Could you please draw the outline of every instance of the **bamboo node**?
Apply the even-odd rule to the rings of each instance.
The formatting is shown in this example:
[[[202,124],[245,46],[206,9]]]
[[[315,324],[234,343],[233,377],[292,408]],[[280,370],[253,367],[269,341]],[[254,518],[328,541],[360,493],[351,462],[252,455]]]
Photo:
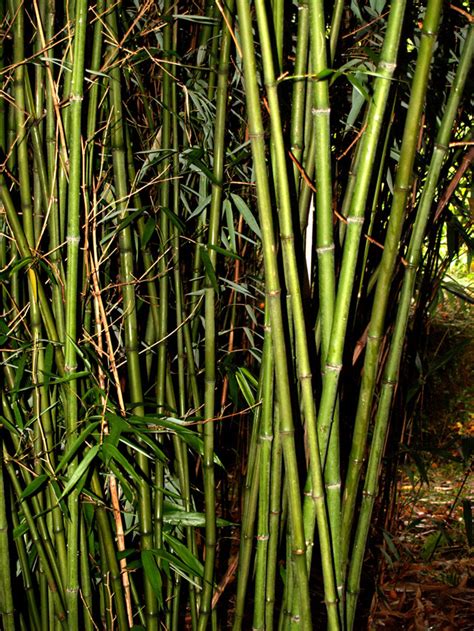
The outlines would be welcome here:
[[[347,219],[347,223],[350,224],[352,223],[361,225],[364,223],[365,219],[363,216],[359,217],[360,216],[348,216]]]
[[[81,95],[77,94],[73,94],[72,96],[71,94],[69,101],[72,102],[82,102],[84,97]]]
[[[269,298],[276,297],[280,296],[281,292],[280,288],[275,290],[271,290],[266,292],[266,294]]]
[[[308,379],[311,380],[312,378],[312,373],[308,373],[304,374],[301,374],[299,378],[301,379],[299,380],[304,380]]]
[[[340,372],[342,369],[342,364],[338,364],[326,363],[325,369],[326,371],[328,370],[334,372]]]
[[[77,236],[67,235],[66,240],[67,243],[72,245],[77,244],[80,242],[80,236]]]
[[[269,435],[265,434],[267,435],[261,435],[260,438],[261,441],[267,441],[272,442],[273,440],[273,435]]]
[[[336,483],[327,484],[325,485],[328,490],[341,488],[341,483],[339,482],[334,482]]]
[[[375,341],[379,341],[383,339],[383,336],[381,335],[374,335],[368,334],[368,339],[371,340]]]
[[[318,255],[329,251],[333,251],[335,248],[335,246],[333,242],[332,244],[331,244],[327,246],[323,246],[316,248],[316,252]]]
[[[291,622],[294,623],[299,623],[301,620],[301,618],[299,614],[296,614],[291,616]]]
[[[325,114],[329,114],[331,110],[330,108],[312,108],[311,113],[314,115]]]
[[[249,134],[248,136],[250,140],[256,139],[255,140],[266,138],[265,137],[265,133],[263,132],[254,132]]]
[[[257,535],[256,538],[257,541],[268,541],[270,537],[269,534],[263,534],[261,535]]]
[[[392,73],[395,71],[396,67],[396,63],[384,61],[383,60],[379,62],[379,68],[384,69]],[[386,78],[389,79],[389,77]]]
[[[363,490],[362,494],[364,498],[365,497],[369,498],[373,498],[375,497],[375,493],[371,491]]]
[[[293,550],[293,554],[296,556],[301,556],[305,554],[306,552],[306,550],[301,548],[297,548]]]
[[[330,599],[332,600],[325,599],[324,603],[325,601],[326,606],[333,606],[337,605],[338,601],[337,599],[335,600]]]

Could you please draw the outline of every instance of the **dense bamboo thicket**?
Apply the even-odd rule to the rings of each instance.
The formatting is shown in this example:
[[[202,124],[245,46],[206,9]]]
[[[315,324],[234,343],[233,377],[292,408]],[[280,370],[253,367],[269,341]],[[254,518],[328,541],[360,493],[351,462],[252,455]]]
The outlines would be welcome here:
[[[468,80],[473,48],[472,17],[464,3],[385,1],[198,0],[194,3],[165,0],[0,0],[0,353],[0,610],[3,630],[170,629],[359,629],[363,616],[359,601],[368,541],[379,536],[383,505],[377,500],[385,452],[395,463],[404,428],[397,413],[404,406],[405,384],[425,316],[449,262],[463,244],[472,248],[466,197],[466,168],[472,159]]]

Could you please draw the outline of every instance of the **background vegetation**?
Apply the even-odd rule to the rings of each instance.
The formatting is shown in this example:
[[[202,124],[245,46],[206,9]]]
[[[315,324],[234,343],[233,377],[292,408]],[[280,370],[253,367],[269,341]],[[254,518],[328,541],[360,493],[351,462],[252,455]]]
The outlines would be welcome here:
[[[1,0],[0,189],[0,338],[2,388],[0,418],[0,607],[3,629],[219,629],[360,628],[364,608],[357,607],[367,540],[378,536],[391,497],[400,444],[420,428],[407,424],[403,411],[413,404],[426,318],[442,291],[473,301],[469,288],[445,275],[456,255],[472,251],[469,166],[473,153],[468,79],[473,47],[472,17],[462,3],[392,1],[312,2],[200,2],[81,0]]]

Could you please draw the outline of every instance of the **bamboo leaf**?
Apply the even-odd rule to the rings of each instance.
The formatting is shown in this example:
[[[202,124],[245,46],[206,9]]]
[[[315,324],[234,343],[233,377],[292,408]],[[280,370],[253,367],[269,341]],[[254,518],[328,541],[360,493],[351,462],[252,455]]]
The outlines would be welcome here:
[[[150,550],[142,550],[141,555],[141,559],[144,571],[149,582],[158,601],[160,608],[162,608],[163,604],[162,584],[161,571],[156,562],[154,551]]]
[[[67,450],[62,457],[56,468],[55,472],[58,473],[65,468],[68,463],[72,459],[79,449],[85,442],[89,435],[94,432],[100,423],[100,421],[96,421],[89,424],[80,434]]]
[[[174,550],[184,564],[197,576],[202,577],[203,575],[203,565],[189,549],[189,548],[176,538],[170,534],[165,532],[163,537]]]
[[[154,217],[150,217],[147,221],[145,225],[141,239],[142,247],[146,247],[154,233],[156,228],[156,220]]]
[[[63,499],[77,484],[81,489],[84,481],[80,480],[88,471],[89,466],[96,456],[100,448],[100,445],[96,445],[88,449],[86,454],[72,474],[65,486],[59,500]]]
[[[41,489],[47,480],[48,480],[49,476],[45,474],[41,474],[32,480],[23,491],[21,495],[21,499],[24,499],[32,495],[33,495]]]
[[[249,227],[256,235],[261,240],[261,231],[257,221],[248,206],[245,202],[239,195],[232,193],[231,197],[238,211],[243,217]]]
[[[255,386],[249,378],[251,376],[246,369],[238,368],[235,374],[236,379],[240,389],[246,401],[249,406],[253,406],[255,402],[254,390]]]
[[[242,261],[243,259],[236,253],[230,250],[215,245],[210,245],[206,246],[209,247],[207,248],[213,250],[224,256],[230,257],[231,258],[235,260],[239,260]]]
[[[102,446],[101,455],[104,454],[106,458],[102,458],[107,466],[110,460],[112,459],[121,466],[136,483],[140,484],[141,479],[138,473],[127,459],[117,448],[114,444],[108,443],[106,438]]]
[[[174,569],[178,574],[187,580],[187,581],[196,586],[200,586],[190,576],[195,573],[186,564],[181,561],[175,556],[163,549],[154,549],[152,551],[154,555],[162,561],[165,561],[166,565],[168,565]],[[201,573],[201,578],[204,573]]]
[[[211,285],[217,294],[219,290],[217,279],[214,268],[207,251],[205,248],[201,248],[201,256],[207,276]]]
[[[198,512],[186,512],[183,510],[173,510],[165,509],[163,516],[164,522],[173,525],[177,526],[181,525],[184,526],[205,527],[205,514]],[[233,523],[218,517],[216,522],[218,527],[225,527],[234,525]]]

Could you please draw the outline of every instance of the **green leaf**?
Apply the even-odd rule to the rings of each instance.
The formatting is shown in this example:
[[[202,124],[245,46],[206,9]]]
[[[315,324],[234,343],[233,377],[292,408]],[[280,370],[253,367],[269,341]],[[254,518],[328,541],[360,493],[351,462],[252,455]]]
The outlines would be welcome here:
[[[140,484],[141,479],[138,473],[124,455],[118,450],[116,446],[112,444],[107,442],[107,436],[102,446],[102,451],[105,456],[104,461],[107,466],[111,458],[112,459],[123,468],[136,483]]]
[[[164,533],[164,538],[173,549],[180,559],[183,564],[190,569],[193,574],[202,578],[204,572],[203,565],[189,549],[189,548],[176,538],[168,533]]]
[[[206,271],[206,274],[215,292],[218,293],[219,291],[216,274],[208,253],[205,248],[201,248],[201,256],[204,267]]]
[[[21,499],[24,499],[30,496],[35,494],[44,484],[48,480],[49,476],[45,474],[41,474],[34,478],[33,481],[28,484],[21,494]]]
[[[236,207],[239,212],[243,217],[249,227],[256,235],[261,240],[261,232],[260,227],[258,223],[247,204],[245,202],[240,196],[232,193],[231,197]]]
[[[347,78],[352,85],[359,94],[368,102],[370,101],[370,96],[363,84],[354,74],[350,73],[346,73]]]
[[[89,449],[84,457],[80,462],[77,467],[72,474],[65,486],[59,500],[63,498],[70,492],[71,492],[81,479],[88,471],[89,466],[92,462],[96,456],[100,448],[100,445],[96,445]],[[82,485],[77,485],[81,487],[82,489]]]
[[[229,257],[233,259],[242,261],[243,259],[236,253],[230,250],[226,249],[223,248],[216,245],[208,245],[207,248],[215,251],[224,256],[225,256]]]
[[[234,223],[234,219],[232,211],[232,205],[229,199],[227,197],[223,202],[223,213],[225,214],[228,232],[229,238],[233,251],[236,251],[237,247],[236,246],[236,236]]]
[[[165,550],[161,549],[152,549],[153,554],[161,560],[166,562],[171,567],[180,575],[194,585],[198,586],[197,585],[190,576],[195,574],[190,567],[175,556]],[[199,576],[203,577],[203,570],[201,565],[201,572]]]
[[[28,524],[25,521],[17,526],[13,529],[13,539],[16,539],[22,536],[28,532],[29,528]]]
[[[156,597],[160,608],[162,608],[163,604],[162,583],[161,572],[156,562],[153,551],[149,550],[141,550],[141,558],[143,569]]]
[[[27,360],[26,352],[20,355],[18,364],[15,371],[15,378],[13,390],[14,394],[18,393],[25,369]]]
[[[180,233],[184,233],[185,229],[185,225],[177,215],[167,207],[163,206],[161,209],[167,216],[170,220],[171,222],[179,232]]]
[[[150,217],[147,221],[145,225],[141,239],[141,244],[144,249],[155,232],[156,224],[156,220],[154,217]]]
[[[153,459],[153,455],[161,461],[166,463],[168,459],[165,454],[161,451],[153,440],[148,436],[143,433],[136,430],[140,437],[141,442],[147,445],[150,449],[150,451],[146,451],[144,447],[131,440],[127,438],[122,435],[120,442],[126,445],[138,453],[139,453],[150,459]]]
[[[205,514],[200,512],[186,512],[183,510],[175,510],[165,509],[163,515],[164,522],[173,525],[201,527],[205,526]],[[217,526],[222,527],[234,525],[233,523],[217,517]]]
[[[254,393],[249,376],[252,377],[249,372],[242,368],[238,368],[235,374],[236,379],[243,396],[249,406],[253,406],[255,403],[255,397]]]
[[[210,181],[214,184],[219,184],[210,168],[205,164],[201,158],[204,156],[204,150],[200,148],[193,148],[188,151],[185,156],[189,165],[194,168],[193,170],[200,172],[207,176]]]
[[[21,434],[17,427],[11,423],[9,422],[7,418],[1,415],[0,416],[0,428],[3,426],[7,428],[9,432],[17,435],[20,436]]]
[[[90,423],[81,433],[67,450],[64,454],[56,468],[55,472],[57,473],[61,471],[68,463],[84,443],[89,435],[97,428],[101,421],[95,421],[97,422]]]

